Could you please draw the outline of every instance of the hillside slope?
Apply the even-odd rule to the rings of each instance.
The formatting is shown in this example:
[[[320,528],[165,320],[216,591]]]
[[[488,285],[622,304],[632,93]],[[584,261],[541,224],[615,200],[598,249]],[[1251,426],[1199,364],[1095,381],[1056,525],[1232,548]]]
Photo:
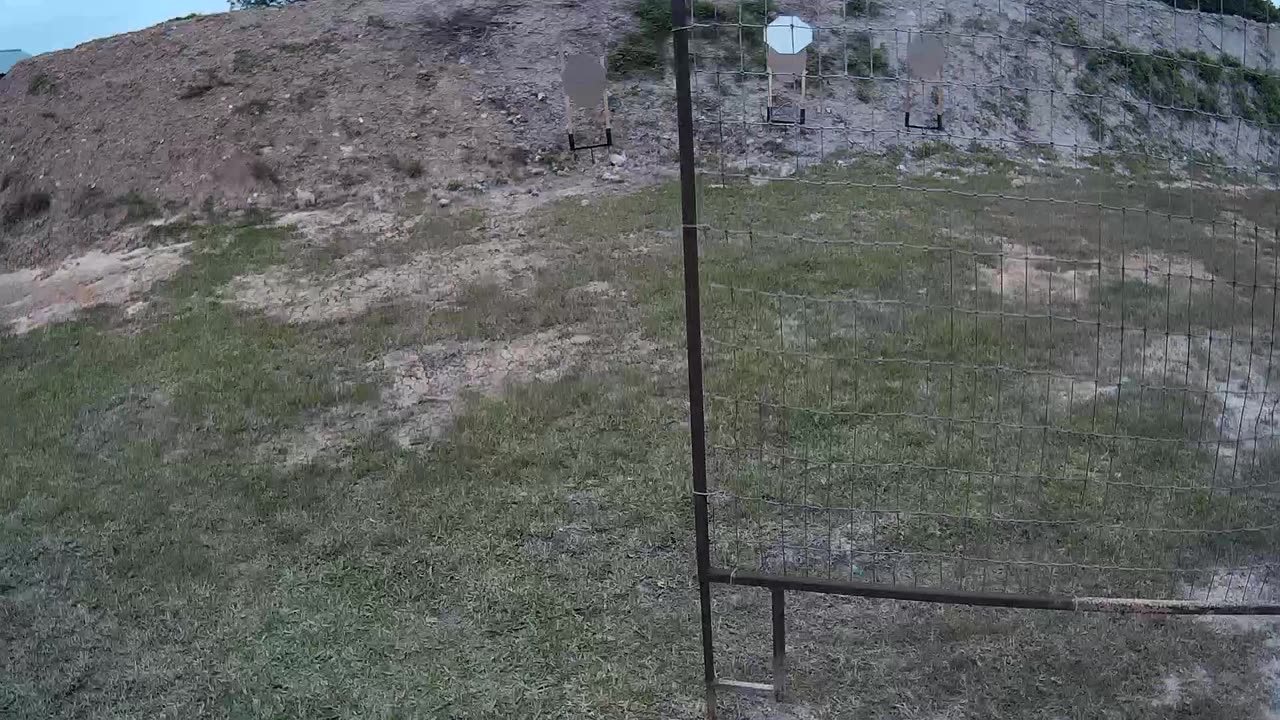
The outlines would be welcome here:
[[[406,192],[486,191],[509,182],[539,184],[548,170],[572,167],[581,181],[596,182],[602,174],[589,157],[566,158],[559,72],[561,50],[610,52],[637,29],[636,0],[537,2],[530,0],[313,0],[284,10],[248,11],[178,21],[25,61],[0,82],[0,268],[47,264],[84,247],[135,242],[107,237],[121,226],[186,212],[209,213],[364,199],[377,207]],[[870,74],[868,81],[822,83],[810,99],[821,128],[799,147],[804,160],[816,161],[843,147],[876,149],[934,139],[1015,149],[1041,145],[1074,159],[1105,149],[1147,153],[1166,161],[1196,160],[1238,168],[1274,165],[1275,139],[1259,127],[1280,118],[1280,86],[1248,68],[1270,70],[1279,39],[1264,25],[1235,17],[1176,10],[1158,0],[1112,3],[989,0],[924,7],[916,3],[854,3],[796,0],[786,7],[822,26],[849,29],[818,35],[816,74]],[[673,167],[674,128],[669,73],[614,77],[616,134],[632,172]],[[939,135],[903,129],[901,114],[908,43],[921,30],[946,39],[947,129]],[[763,114],[763,80],[751,76],[722,90],[736,112]],[[1176,54],[1182,63],[1153,80],[1133,69],[1128,52]],[[720,45],[737,43],[737,2],[715,2]],[[714,81],[714,64],[700,67],[701,93]],[[851,46],[883,60],[849,61]],[[763,142],[761,163],[797,160],[773,157]],[[1232,63],[1214,75],[1206,64]]]
[[[4,178],[0,204],[49,193],[47,214],[41,201],[6,220],[0,265],[21,266],[46,262],[100,240],[105,232],[124,223],[182,210],[221,210],[289,206],[315,197],[323,203],[355,197],[378,198],[410,189],[442,189],[508,182],[524,178],[543,154],[562,145],[556,52],[571,33],[588,43],[601,36],[609,22],[553,23],[543,3],[453,0],[428,4],[402,0],[343,2],[317,0],[283,10],[249,11],[178,21],[29,60],[0,82],[0,173]]]

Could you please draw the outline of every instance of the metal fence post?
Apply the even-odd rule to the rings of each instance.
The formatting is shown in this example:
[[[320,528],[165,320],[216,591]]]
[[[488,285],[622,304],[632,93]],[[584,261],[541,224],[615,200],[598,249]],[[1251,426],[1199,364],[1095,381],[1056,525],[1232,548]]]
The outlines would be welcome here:
[[[776,588],[771,591],[772,597],[773,655],[773,687],[775,700],[782,701],[786,691],[786,631],[785,608],[785,590]]]
[[[695,519],[697,568],[699,587],[702,641],[708,720],[714,720],[716,714],[714,654],[712,636],[709,569],[710,565],[703,382],[702,341],[699,276],[698,221],[693,125],[693,112],[689,39],[691,13],[687,0],[671,0],[678,113],[679,150],[682,197],[682,228],[689,386],[693,499]]]

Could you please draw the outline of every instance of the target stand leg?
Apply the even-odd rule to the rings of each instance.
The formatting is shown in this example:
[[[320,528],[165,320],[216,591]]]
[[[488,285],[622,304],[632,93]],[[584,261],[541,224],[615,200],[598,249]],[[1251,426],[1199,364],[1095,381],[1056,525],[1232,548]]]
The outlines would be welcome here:
[[[708,718],[715,720],[715,689],[720,688],[733,691],[757,694],[772,695],[775,700],[780,702],[785,698],[787,682],[785,591],[771,588],[772,644],[772,684],[722,679],[716,679],[708,692]]]

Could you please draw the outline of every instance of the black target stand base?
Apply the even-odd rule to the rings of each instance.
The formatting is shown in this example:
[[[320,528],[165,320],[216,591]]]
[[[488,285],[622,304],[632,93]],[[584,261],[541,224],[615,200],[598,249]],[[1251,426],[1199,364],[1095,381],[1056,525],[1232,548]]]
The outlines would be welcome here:
[[[766,121],[768,124],[789,125],[797,125],[802,126],[806,124],[807,115],[805,108],[799,108],[797,113],[795,108],[777,107],[771,105],[766,108]],[[779,112],[780,110],[790,112]]]
[[[612,132],[612,128],[606,128],[604,142],[590,145],[578,145],[573,131],[568,133],[569,149],[572,153],[582,150],[590,150],[604,148],[612,148],[614,144]]]
[[[941,132],[944,130],[943,119],[943,115],[939,113],[935,117],[935,122],[931,125],[924,125],[912,124],[911,117],[911,111],[905,112],[904,126],[909,129],[927,130]]]

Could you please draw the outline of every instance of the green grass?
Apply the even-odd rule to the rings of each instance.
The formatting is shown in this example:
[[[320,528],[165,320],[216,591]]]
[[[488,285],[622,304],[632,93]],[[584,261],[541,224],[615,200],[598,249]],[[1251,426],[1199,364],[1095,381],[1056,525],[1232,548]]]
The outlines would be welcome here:
[[[733,508],[718,537],[720,562],[776,570],[785,533],[801,544],[829,541],[803,530],[811,513],[773,510],[767,503],[858,508],[845,522],[885,522],[858,563],[862,572],[934,573],[931,585],[978,582],[971,569],[949,559],[932,568],[895,559],[894,553],[948,553],[948,547],[978,547],[982,554],[1028,560],[1187,568],[1213,564],[1221,547],[1207,536],[1202,544],[1188,544],[1188,536],[1145,531],[1151,517],[1175,531],[1234,526],[1245,518],[1264,525],[1273,502],[1257,495],[1221,497],[1208,490],[1211,455],[1190,451],[1188,441],[1214,438],[1212,432],[1183,421],[1215,416],[1216,405],[1180,391],[1170,397],[1133,387],[1060,405],[1046,402],[1049,374],[1112,375],[1118,335],[1093,329],[1094,318],[1140,330],[1223,328],[1270,304],[1247,303],[1220,278],[1215,292],[1202,280],[1194,288],[1132,278],[1097,295],[1093,280],[1073,289],[1077,305],[1065,307],[1061,285],[1054,313],[1088,323],[994,314],[1023,310],[1022,295],[1001,298],[975,278],[989,262],[971,253],[993,251],[990,237],[1035,237],[1041,252],[1088,258],[1097,247],[1046,244],[1099,223],[1067,215],[1061,233],[1025,203],[907,195],[891,190],[777,184],[761,188],[734,186],[703,199],[716,227],[743,228],[743,235],[705,247],[704,274],[710,286],[703,304],[712,351],[707,367],[712,443],[721,447],[729,493],[765,501]],[[1134,217],[1103,217],[1108,268],[1119,266],[1121,253],[1163,252],[1172,240],[1140,210]],[[1168,593],[1167,581],[1100,571],[1057,580],[1070,592],[1095,593],[1130,582],[1133,593]],[[1211,263],[1221,277],[1249,278],[1247,250],[1229,259],[1219,243]],[[1238,554],[1263,549],[1268,534],[1230,534]],[[1032,543],[1026,527],[1004,523],[1010,517],[1042,522]],[[1186,242],[1204,244],[1205,228],[1181,227]],[[1020,218],[1019,227],[993,231],[992,217]],[[849,176],[870,183],[877,175],[862,168]],[[1049,579],[1020,577],[1029,591]],[[835,244],[816,244],[791,238],[836,238]],[[811,179],[840,180],[844,175],[817,172]],[[1122,353],[1130,368],[1137,351],[1130,345]],[[1053,430],[1028,433],[1018,426],[1053,426]],[[1186,489],[1155,494],[1152,484]],[[1142,205],[1135,192],[1115,199]],[[1027,304],[1026,311],[1043,315],[1044,305]],[[955,233],[949,240],[936,237],[939,227]],[[1073,361],[1062,351],[1085,347]],[[969,370],[947,371],[950,362]],[[898,247],[898,242],[934,247]]]
[[[8,717],[701,717],[701,674],[680,351],[683,334],[677,187],[665,185],[630,194],[559,203],[519,221],[553,261],[518,289],[480,280],[451,308],[381,307],[350,322],[290,327],[227,307],[219,294],[236,275],[311,262],[281,228],[184,227],[193,262],[157,292],[142,317],[125,325],[116,309],[0,342],[0,438],[0,648],[0,707]],[[768,499],[945,511],[968,520],[902,514],[869,531],[858,558],[860,578],[977,581],[977,569],[894,561],[885,550],[1035,553],[1040,559],[1199,559],[1200,553],[1233,550],[1136,532],[1071,529],[1012,532],[1000,517],[1104,520],[1134,526],[1149,516],[1182,527],[1248,520],[1270,503],[1208,492],[1211,458],[1185,442],[1199,410],[1180,394],[1125,389],[1101,402],[1044,406],[1046,388],[1017,376],[864,360],[896,357],[1065,371],[1063,346],[1090,345],[1088,329],[944,312],[908,303],[1020,309],[973,280],[998,237],[1034,236],[1058,257],[1089,257],[1090,241],[1071,233],[1102,226],[1125,252],[1168,241],[1180,252],[1211,252],[1194,231],[1089,216],[1088,207],[1064,206],[1051,216],[1022,201],[819,184],[736,185],[703,189],[703,218],[749,234],[704,238],[708,392],[838,411],[826,414],[710,401],[710,440],[861,463],[833,468],[780,467],[757,459],[712,453],[715,481]],[[790,595],[792,709],[819,717],[1015,717],[1238,718],[1270,701],[1261,665],[1270,655],[1261,629],[1225,635],[1200,622],[963,609]],[[501,397],[473,398],[445,439],[407,451],[380,425],[342,451],[290,468],[267,451],[335,409],[376,405],[383,381],[366,364],[390,351],[452,341],[497,341],[566,326],[657,342],[653,357],[611,352],[557,381],[510,387]],[[714,595],[720,669],[727,677],[767,679],[768,593],[719,587]],[[772,558],[777,511],[714,502],[718,561],[733,557],[736,529]],[[1079,309],[1151,323],[1161,313],[1159,286],[1106,285]],[[474,215],[430,216],[403,252],[447,254],[476,239]],[[813,170],[805,180],[889,183],[899,177],[892,165],[852,158],[849,167]],[[1058,197],[1106,191],[1125,204],[1144,202],[1100,170],[1044,188]],[[904,412],[1051,424],[1055,431],[1035,433],[900,415]],[[1059,589],[1141,586],[1130,576],[1103,572],[1059,579]],[[1187,489],[1155,498],[1109,483],[1114,480],[1183,482]],[[1009,190],[1006,174],[978,172],[964,180],[967,191]],[[1167,708],[1152,704],[1169,676],[1184,679],[1184,695]],[[751,296],[726,287],[805,294],[828,303]],[[589,282],[609,282],[616,297],[591,300],[574,291]],[[1128,443],[1096,436],[1095,430],[1169,441]],[[1271,206],[1237,198],[1230,206],[1249,216]],[[864,245],[801,244],[788,236],[860,242]],[[952,466],[951,474],[925,472],[903,462]],[[804,347],[807,366],[774,350]],[[1014,587],[1048,578],[992,576]],[[728,354],[727,340],[758,348]]]
[[[648,577],[663,587],[683,587],[685,516],[675,460],[681,443],[673,436],[659,447],[635,442],[666,408],[647,379],[635,377],[615,386],[585,379],[515,392],[507,401],[482,404],[458,426],[458,441],[415,456],[373,438],[350,451],[348,463],[283,469],[254,451],[322,410],[363,396],[333,364],[350,366],[387,335],[359,335],[372,345],[351,349],[348,329],[305,330],[237,314],[216,300],[216,290],[234,276],[281,261],[281,230],[211,230],[199,240],[192,265],[163,289],[148,328],[132,336],[116,332],[108,317],[46,329],[6,343],[0,357],[4,406],[24,410],[4,416],[3,432],[12,442],[0,466],[5,587],[44,587],[44,562],[73,564],[77,582],[48,596],[4,596],[10,654],[0,699],[24,718],[67,713],[58,699],[82,684],[145,690],[114,707],[151,716],[171,702],[205,704],[235,716],[360,714],[376,706],[429,717],[441,712],[469,717],[577,708],[578,716],[622,713],[628,707],[655,707],[683,693],[668,663],[653,662],[650,646],[678,643],[690,614],[687,605],[634,596],[634,583]],[[96,629],[49,644],[13,630],[50,621],[71,604],[87,603]],[[199,651],[173,655],[183,638],[199,638]],[[625,495],[608,489],[619,475],[630,478]],[[624,560],[632,547],[666,548]],[[593,566],[561,565],[578,553]],[[176,683],[186,688],[178,698],[161,689]],[[143,637],[133,631],[169,619]],[[406,686],[405,667],[421,668]],[[594,582],[620,583],[602,591]]]

